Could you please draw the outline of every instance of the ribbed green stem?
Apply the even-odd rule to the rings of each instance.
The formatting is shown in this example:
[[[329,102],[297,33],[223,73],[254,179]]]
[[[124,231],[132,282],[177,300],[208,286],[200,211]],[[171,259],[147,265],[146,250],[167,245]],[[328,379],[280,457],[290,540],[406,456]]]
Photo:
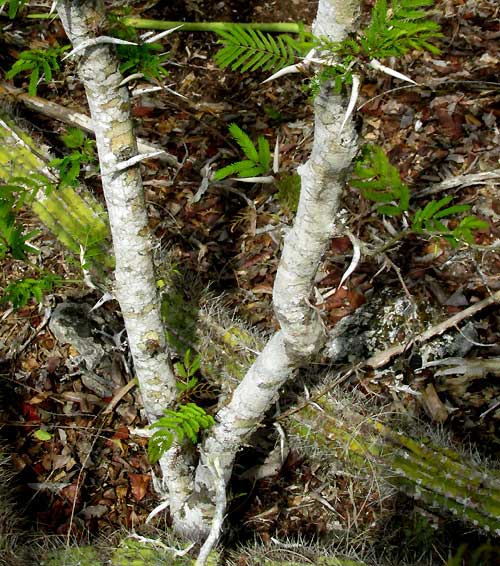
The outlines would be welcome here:
[[[232,24],[228,22],[195,22],[173,21],[166,21],[140,18],[129,16],[122,18],[121,22],[126,25],[139,29],[163,31],[173,29],[180,26],[179,31],[194,32],[211,32],[224,31]],[[240,23],[238,22],[237,26],[247,29],[260,30],[258,31],[273,33],[298,33],[307,27],[297,23],[290,22]],[[45,13],[34,13],[27,16],[30,19],[54,19],[54,15],[50,15]]]
[[[312,406],[306,407],[291,419],[291,430],[303,440],[304,446],[315,448],[328,459],[328,452],[332,450],[332,458],[344,457],[361,468],[366,464],[367,456],[378,465],[379,470],[388,481],[401,490],[433,507],[438,507],[488,532],[500,533],[500,480],[494,470],[486,472],[477,468],[472,462],[467,462],[462,455],[449,448],[440,447],[425,439],[416,439],[373,420],[349,411],[344,420],[335,417],[336,408],[325,399],[321,404],[322,413]]]
[[[48,195],[38,194],[39,198],[31,203],[32,209],[42,222],[59,240],[62,244],[74,253],[80,255],[80,245],[85,249],[87,258],[91,260],[99,272],[112,266],[112,259],[108,253],[110,237],[105,208],[90,193],[82,190],[82,197],[72,187],[54,188]],[[11,120],[1,118],[7,123],[7,128],[0,126],[0,180],[7,182],[13,177],[24,177],[32,173],[45,174],[48,159],[44,160],[43,151],[27,133],[23,131]]]
[[[198,32],[214,32],[227,30],[229,26],[228,22],[172,22],[132,17],[125,17],[122,21],[125,25],[129,25],[138,29],[159,30],[168,30],[180,26],[179,31]],[[287,22],[285,23],[238,23],[238,26],[246,29],[250,29],[273,33],[298,33],[302,30],[300,24]]]

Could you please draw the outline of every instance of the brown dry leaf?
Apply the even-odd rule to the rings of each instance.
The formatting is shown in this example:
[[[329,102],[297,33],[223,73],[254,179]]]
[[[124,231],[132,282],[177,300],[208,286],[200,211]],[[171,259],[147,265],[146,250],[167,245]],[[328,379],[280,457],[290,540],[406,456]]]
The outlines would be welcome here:
[[[29,357],[22,361],[22,368],[27,371],[30,372],[35,370],[39,368],[40,366],[39,362],[33,357]]]
[[[125,483],[124,485],[120,485],[116,487],[116,493],[118,501],[121,502],[125,501],[126,497],[127,497],[128,487]]]
[[[128,474],[131,486],[132,493],[137,503],[143,499],[147,492],[150,479],[150,476],[146,474],[140,474],[130,473]]]
[[[108,507],[101,504],[97,504],[99,505],[94,505],[85,507],[80,513],[86,519],[97,518],[103,517],[108,511]]]

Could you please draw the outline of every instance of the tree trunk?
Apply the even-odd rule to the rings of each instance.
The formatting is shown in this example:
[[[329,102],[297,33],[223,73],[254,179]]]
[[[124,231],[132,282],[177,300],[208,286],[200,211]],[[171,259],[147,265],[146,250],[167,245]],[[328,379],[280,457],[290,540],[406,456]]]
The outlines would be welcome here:
[[[315,130],[313,147],[310,159],[298,170],[301,177],[301,194],[296,218],[292,229],[286,237],[274,287],[273,302],[281,330],[273,336],[234,392],[230,401],[217,415],[217,423],[210,432],[200,451],[200,462],[197,468],[192,494],[177,492],[170,500],[174,526],[178,532],[192,538],[207,537],[215,510],[221,474],[226,484],[230,477],[235,456],[255,430],[271,405],[278,397],[280,389],[297,367],[306,363],[320,350],[326,338],[322,321],[316,309],[311,305],[314,279],[330,240],[337,230],[337,215],[340,197],[357,151],[357,138],[352,121],[348,121],[341,132],[341,126],[347,105],[344,97],[333,94],[329,85],[325,84],[315,102]],[[327,35],[332,41],[341,41],[352,28],[358,13],[359,2],[355,0],[320,0],[317,17],[313,30],[318,35]],[[179,451],[171,459],[178,463]],[[168,486],[169,474],[167,469],[165,477]]]
[[[176,396],[175,379],[172,370],[161,317],[159,297],[155,281],[148,224],[139,164],[120,170],[119,165],[137,154],[137,143],[130,116],[129,92],[125,86],[119,86],[122,79],[113,47],[105,43],[84,43],[99,37],[100,24],[104,22],[104,3],[98,0],[64,0],[57,3],[57,9],[66,32],[74,48],[82,48],[79,54],[79,75],[84,85],[96,136],[103,189],[107,205],[116,264],[115,273],[115,295],[119,303],[125,324],[136,373],[147,417],[152,421],[163,415],[162,411],[172,403]]]
[[[298,169],[302,182],[300,202],[294,225],[286,239],[273,293],[275,309],[281,328],[271,339],[234,392],[230,402],[217,414],[217,422],[200,448],[200,460],[193,478],[191,456],[187,455],[182,446],[175,445],[160,461],[170,500],[170,509],[176,531],[197,540],[207,536],[214,516],[222,517],[225,500],[223,492],[231,475],[234,458],[278,396],[280,389],[298,366],[306,364],[321,348],[326,337],[320,316],[311,303],[315,275],[331,238],[335,233],[339,200],[357,150],[357,137],[351,120],[341,129],[347,105],[344,98],[333,94],[326,83],[315,101],[315,136],[310,160]],[[132,130],[128,90],[119,86],[121,78],[112,48],[99,37],[100,24],[104,13],[98,0],[58,2],[58,10],[67,33],[75,48],[81,48],[79,74],[85,87],[95,130],[104,192],[107,203],[116,262],[116,295],[122,310],[146,412],[151,421],[175,400],[175,384],[164,336],[154,275],[141,179],[137,164],[122,170],[119,165],[138,154],[136,140]],[[320,0],[314,29],[318,35],[327,35],[332,41],[340,41],[353,28],[359,0]]]

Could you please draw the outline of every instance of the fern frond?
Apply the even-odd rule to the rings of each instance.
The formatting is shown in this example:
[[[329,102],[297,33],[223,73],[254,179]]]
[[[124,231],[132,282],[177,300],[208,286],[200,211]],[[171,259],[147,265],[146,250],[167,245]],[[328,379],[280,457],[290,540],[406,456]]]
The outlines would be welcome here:
[[[242,28],[235,23],[223,30],[217,31],[220,38],[218,42],[224,45],[215,56],[215,62],[222,68],[231,67],[232,71],[238,69],[242,72],[259,70],[266,71],[272,70],[276,71],[295,62],[297,58],[304,54],[302,44],[284,35],[280,35],[276,38],[272,35],[258,30]]]
[[[441,36],[439,24],[429,19],[428,7],[433,6],[435,0],[392,0],[389,7],[387,0],[377,0],[373,9],[371,22],[361,39],[361,44],[364,50],[370,57],[381,58],[389,56],[400,56],[412,49],[420,50],[426,49],[434,53],[439,53],[439,49],[431,44],[427,40],[434,39]]]
[[[259,161],[260,165],[265,172],[269,171],[270,166],[271,156],[270,148],[268,140],[263,136],[259,136],[257,142],[258,140],[258,151]]]
[[[198,435],[200,431],[210,428],[215,422],[214,418],[210,415],[206,413],[204,409],[192,403],[179,406],[176,411],[169,409],[164,410],[164,416],[150,426],[157,429],[151,437],[148,446],[148,453],[150,461],[154,465],[160,458],[171,446],[175,437],[180,444],[183,441],[185,436],[194,444],[198,441]]]
[[[229,127],[229,131],[230,133],[241,148],[247,158],[253,162],[258,162],[259,160],[258,152],[255,146],[248,135],[235,123],[231,123]]]

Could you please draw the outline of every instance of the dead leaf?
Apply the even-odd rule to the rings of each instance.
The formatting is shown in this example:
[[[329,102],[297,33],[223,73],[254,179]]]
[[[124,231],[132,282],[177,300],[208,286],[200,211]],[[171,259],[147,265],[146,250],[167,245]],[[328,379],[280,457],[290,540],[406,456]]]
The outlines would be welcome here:
[[[147,492],[150,479],[150,476],[146,474],[140,474],[130,473],[128,474],[131,487],[132,493],[137,503],[143,499]]]

